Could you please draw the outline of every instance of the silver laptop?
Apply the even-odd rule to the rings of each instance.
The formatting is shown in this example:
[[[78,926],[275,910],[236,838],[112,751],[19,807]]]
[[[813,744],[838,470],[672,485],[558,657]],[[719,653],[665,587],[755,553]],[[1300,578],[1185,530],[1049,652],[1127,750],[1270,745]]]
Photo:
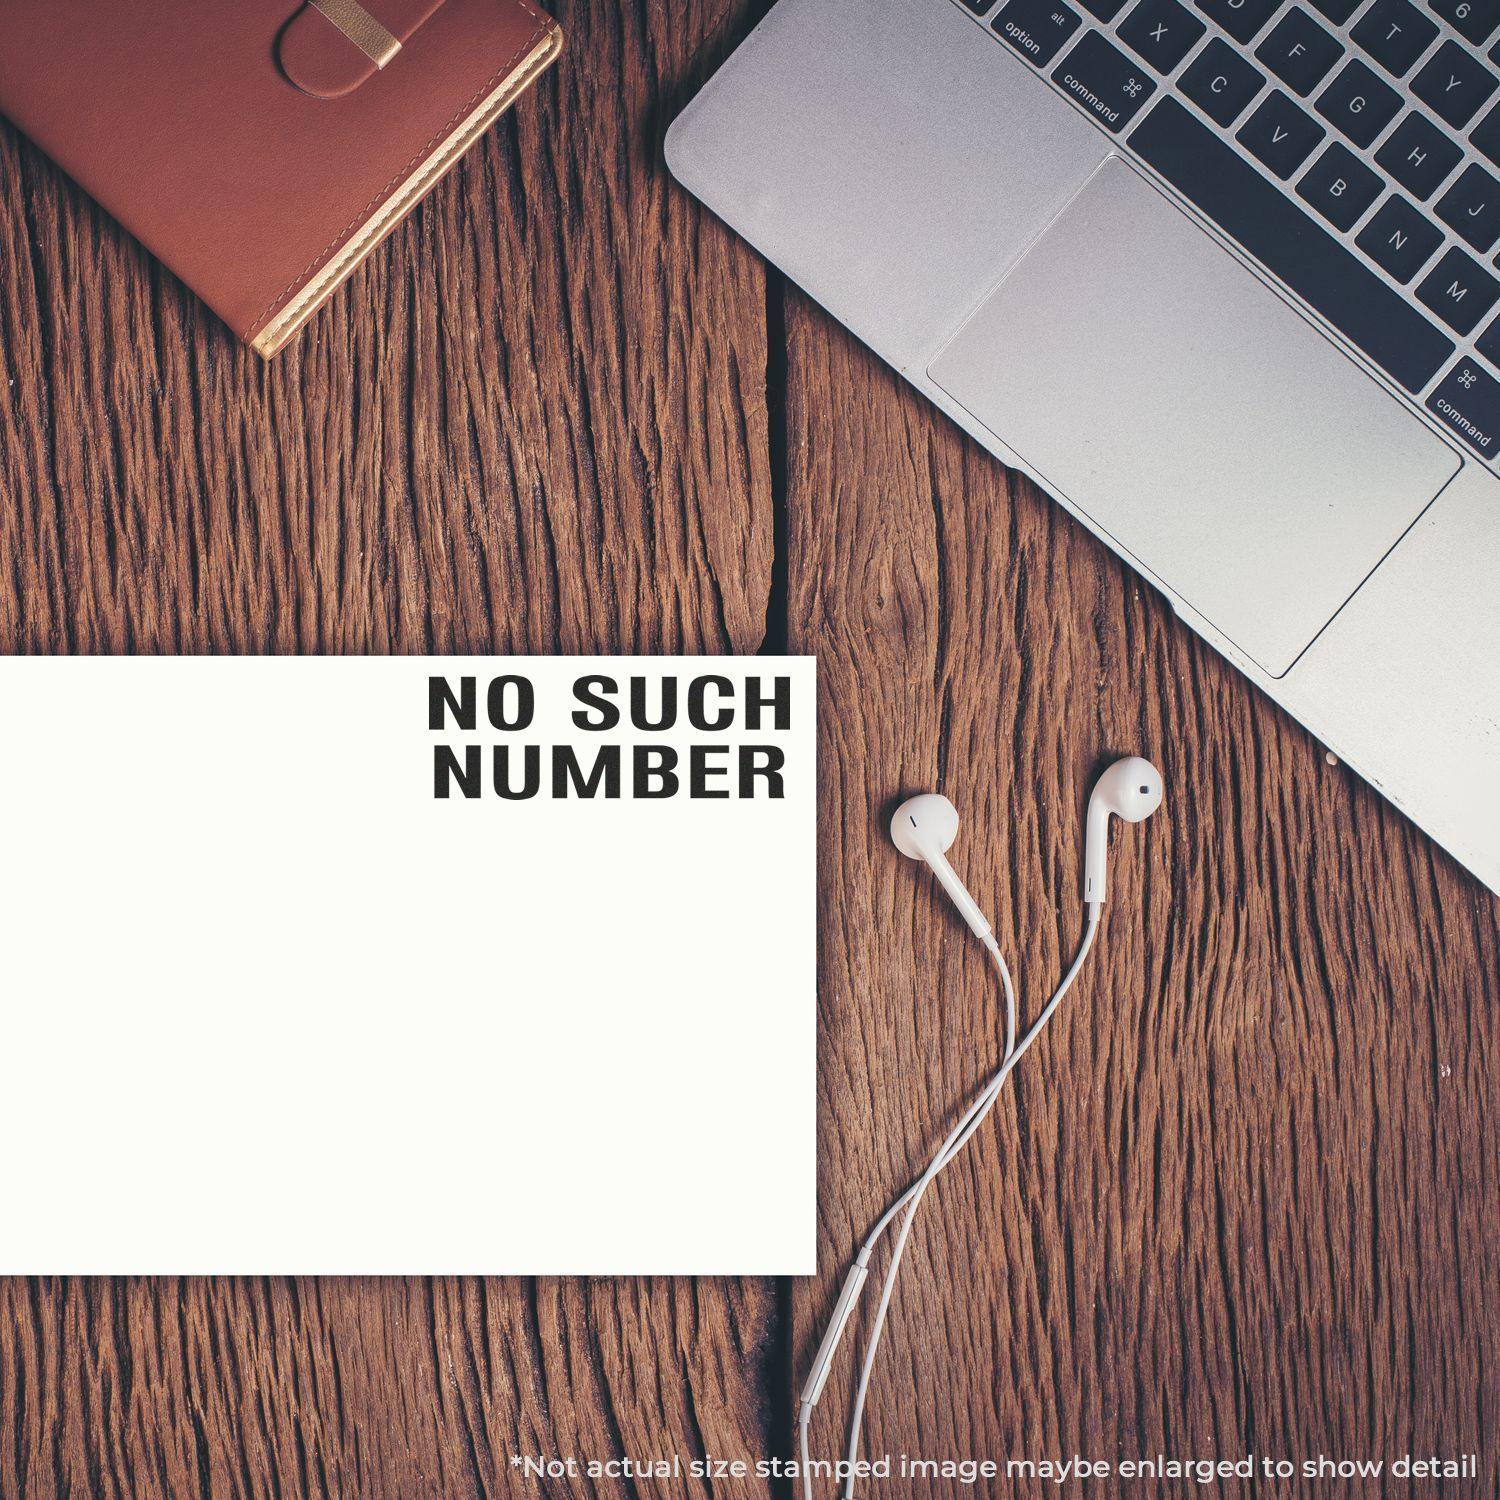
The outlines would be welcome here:
[[[1500,347],[1500,53],[1497,0],[781,0],[670,129],[667,162],[680,180],[996,456],[1026,473],[1165,593],[1181,616],[1496,891],[1500,891]]]

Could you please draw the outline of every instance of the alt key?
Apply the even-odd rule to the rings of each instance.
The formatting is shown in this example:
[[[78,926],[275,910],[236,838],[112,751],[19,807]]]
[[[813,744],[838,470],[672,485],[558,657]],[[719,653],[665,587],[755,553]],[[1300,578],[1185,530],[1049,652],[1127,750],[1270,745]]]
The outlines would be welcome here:
[[[1486,458],[1492,458],[1496,452],[1496,439],[1500,432],[1500,384],[1471,359],[1465,357],[1458,361],[1426,402],[1427,407],[1472,448]]]
[[[1039,67],[1048,65],[1081,24],[1080,16],[1066,5],[1050,0],[1010,0],[992,22],[992,28],[1020,54]]]

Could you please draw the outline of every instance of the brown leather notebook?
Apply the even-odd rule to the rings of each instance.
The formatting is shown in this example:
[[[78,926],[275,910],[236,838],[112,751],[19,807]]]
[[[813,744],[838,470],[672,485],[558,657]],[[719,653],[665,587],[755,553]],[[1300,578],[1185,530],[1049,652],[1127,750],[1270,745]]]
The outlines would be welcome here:
[[[274,354],[558,53],[561,32],[526,0],[135,0],[0,0],[0,109],[263,356]]]

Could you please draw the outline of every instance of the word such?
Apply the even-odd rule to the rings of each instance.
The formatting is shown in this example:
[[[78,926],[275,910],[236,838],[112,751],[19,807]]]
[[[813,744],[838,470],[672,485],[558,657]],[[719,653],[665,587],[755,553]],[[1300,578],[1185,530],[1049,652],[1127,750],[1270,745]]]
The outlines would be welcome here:
[[[582,756],[574,746],[559,743],[546,748],[548,777],[544,794],[542,745],[491,745],[489,788],[502,799],[517,801],[548,795],[553,799],[653,800],[685,795],[695,799],[785,799],[784,752],[777,746],[693,745],[683,752],[666,745],[602,745]],[[480,798],[486,791],[484,747],[474,745],[456,748],[440,745],[434,748],[434,798],[450,800],[455,791],[464,798]]]

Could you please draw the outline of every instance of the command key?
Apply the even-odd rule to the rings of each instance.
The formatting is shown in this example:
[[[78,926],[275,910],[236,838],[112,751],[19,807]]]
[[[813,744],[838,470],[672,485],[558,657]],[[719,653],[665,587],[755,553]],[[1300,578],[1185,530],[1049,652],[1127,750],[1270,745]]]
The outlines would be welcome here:
[[[1426,402],[1427,407],[1476,451],[1487,458],[1493,458],[1496,452],[1496,440],[1500,433],[1500,383],[1470,358],[1464,357],[1457,362]]]
[[[1096,32],[1089,32],[1050,76],[1106,129],[1116,133],[1131,120],[1156,88],[1145,73]]]

